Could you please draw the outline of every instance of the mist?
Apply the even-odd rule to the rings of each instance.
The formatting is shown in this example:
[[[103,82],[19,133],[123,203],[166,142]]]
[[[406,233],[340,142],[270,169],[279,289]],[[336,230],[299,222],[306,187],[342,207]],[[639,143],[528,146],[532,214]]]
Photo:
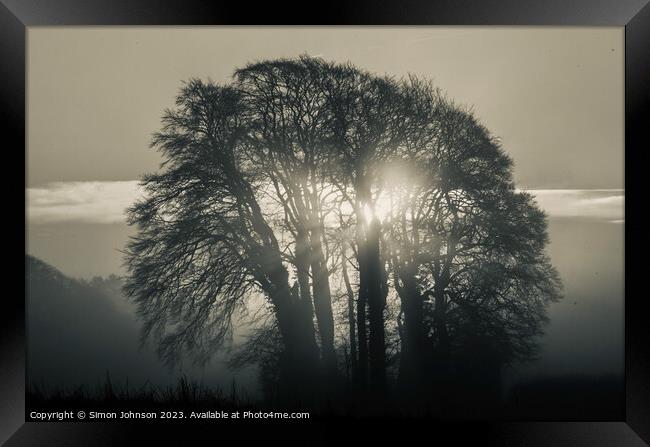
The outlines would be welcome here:
[[[123,297],[121,290],[121,280],[114,276],[103,278],[97,277],[89,281],[71,279],[38,259],[28,257],[26,267],[27,278],[28,384],[47,390],[86,388],[91,390],[104,385],[108,379],[117,388],[138,389],[150,385],[156,387],[174,385],[182,376],[210,387],[230,391],[235,387],[240,392],[246,391],[253,398],[257,392],[254,367],[231,371],[225,366],[226,357],[220,352],[205,366],[194,365],[190,357],[174,368],[166,366],[157,358],[154,347],[148,344],[140,345],[140,323],[136,317],[135,307]]]
[[[623,350],[624,340],[624,224],[582,217],[554,217],[549,220],[550,242],[548,252],[561,277],[564,287],[564,299],[550,305],[548,315],[550,321],[541,340],[540,359],[525,365],[517,365],[507,371],[506,384],[511,386],[534,378],[573,375],[622,375],[624,366]],[[115,382],[129,381],[132,385],[149,383],[162,385],[173,384],[183,373],[212,386],[230,388],[233,380],[253,396],[258,392],[254,370],[232,371],[226,367],[227,354],[221,351],[207,367],[192,366],[189,358],[181,369],[170,370],[157,357],[153,346],[138,349],[140,324],[137,319],[134,306],[116,290],[111,293],[69,297],[59,296],[52,292],[42,295],[37,288],[29,292],[29,335],[30,379],[43,384],[73,386],[81,384],[94,385],[105,381],[107,371]],[[29,229],[29,244],[32,254],[58,268],[67,276],[89,280],[96,275],[107,277],[111,274],[123,275],[121,249],[131,233],[126,224],[68,224],[59,222],[33,225]],[[55,314],[51,308],[34,308],[53,298],[57,300]]]

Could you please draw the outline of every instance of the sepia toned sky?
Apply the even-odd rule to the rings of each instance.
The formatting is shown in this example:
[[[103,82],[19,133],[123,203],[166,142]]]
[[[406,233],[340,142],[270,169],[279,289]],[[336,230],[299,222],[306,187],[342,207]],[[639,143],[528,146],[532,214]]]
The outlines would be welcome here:
[[[208,27],[178,28],[99,27],[35,28],[28,29],[28,185],[39,186],[51,181],[130,180],[156,168],[159,156],[147,147],[151,133],[157,129],[163,109],[172,105],[181,81],[193,77],[210,78],[218,82],[229,82],[234,69],[256,60],[306,54],[340,62],[349,61],[373,72],[401,77],[409,73],[427,77],[457,101],[472,106],[480,119],[503,143],[516,162],[516,180],[525,188],[604,189],[623,188],[623,28],[561,28],[357,27]]]
[[[349,61],[372,72],[400,77],[410,73],[430,79],[458,103],[471,106],[482,123],[497,137],[514,161],[517,187],[531,191],[550,216],[550,254],[562,277],[567,298],[550,309],[551,322],[542,370],[554,372],[596,371],[622,371],[623,253],[624,219],[624,28],[522,27],[165,27],[29,27],[27,35],[27,251],[75,278],[123,272],[120,252],[131,231],[126,225],[123,211],[139,194],[137,179],[159,168],[160,156],[148,147],[152,133],[159,129],[163,109],[172,106],[182,81],[194,76],[228,83],[235,68],[258,60],[307,54],[338,62]]]

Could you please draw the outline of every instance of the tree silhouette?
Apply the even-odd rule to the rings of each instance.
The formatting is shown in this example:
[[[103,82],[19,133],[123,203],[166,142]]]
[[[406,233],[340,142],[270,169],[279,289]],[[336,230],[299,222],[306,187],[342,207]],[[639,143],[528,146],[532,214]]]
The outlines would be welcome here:
[[[348,64],[336,64],[305,56],[295,59],[258,62],[237,70],[230,86],[194,80],[185,83],[172,110],[167,110],[152,144],[165,157],[160,172],[144,177],[145,196],[129,210],[129,220],[139,230],[127,248],[128,279],[124,290],[133,297],[145,322],[143,337],[157,340],[160,355],[172,364],[183,350],[193,351],[203,361],[231,337],[233,316],[264,299],[265,324],[259,324],[234,359],[234,363],[258,362],[282,395],[330,390],[338,384],[342,354],[353,388],[386,397],[390,367],[397,361],[400,386],[414,390],[442,388],[454,376],[471,375],[479,352],[498,366],[533,357],[549,301],[559,298],[560,281],[544,252],[547,238],[545,217],[528,194],[516,190],[512,178],[512,162],[489,132],[465,109],[452,103],[428,82],[412,77],[402,80],[373,75]]]
[[[428,84],[412,79],[409,88],[412,103],[417,103],[414,119],[421,120],[420,129],[401,152],[402,171],[411,173],[410,178],[386,179],[391,188],[388,193],[393,203],[384,224],[389,263],[394,286],[400,298],[403,318],[400,378],[404,384],[421,386],[424,374],[435,373],[438,379],[455,366],[451,355],[464,346],[480,342],[482,348],[475,347],[472,352],[484,352],[489,347],[502,363],[531,358],[534,351],[535,336],[540,334],[546,305],[559,297],[560,280],[544,253],[547,238],[545,216],[535,205],[530,195],[515,190],[512,178],[512,163],[486,129],[479,125],[470,113],[445,99]]]
[[[134,297],[139,306],[139,314],[145,319],[144,336],[153,335],[160,343],[160,354],[172,363],[182,349],[198,352],[205,358],[231,334],[232,314],[255,292],[262,291],[273,308],[284,345],[283,369],[290,382],[298,383],[310,377],[317,363],[317,349],[309,306],[291,285],[279,242],[256,194],[259,183],[245,148],[248,134],[247,109],[239,90],[191,80],[182,90],[176,101],[176,109],[165,112],[162,131],[155,135],[152,145],[159,148],[166,157],[162,173],[146,176],[143,183],[149,195],[130,210],[130,222],[138,225],[140,232],[128,245],[128,267],[131,274],[125,286],[126,293]]]
[[[304,59],[299,63],[288,61],[277,61],[254,64],[236,71],[238,87],[246,99],[249,106],[249,155],[263,181],[272,186],[273,200],[279,204],[283,215],[281,224],[293,237],[288,246],[292,254],[290,262],[295,269],[302,301],[313,304],[319,334],[322,358],[330,372],[336,371],[336,360],[334,347],[334,329],[327,252],[324,248],[324,217],[329,211],[322,198],[328,193],[320,167],[324,163],[325,155],[322,150],[327,136],[327,109],[323,93],[318,87],[310,73],[319,71],[319,64],[315,60]]]

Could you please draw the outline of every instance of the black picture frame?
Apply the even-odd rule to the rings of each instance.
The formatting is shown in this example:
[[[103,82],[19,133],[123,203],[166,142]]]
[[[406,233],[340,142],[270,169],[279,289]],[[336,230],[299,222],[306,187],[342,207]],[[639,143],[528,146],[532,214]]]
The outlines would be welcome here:
[[[249,3],[190,0],[172,2],[113,0],[2,0],[0,7],[0,121],[5,127],[2,140],[6,162],[5,179],[11,170],[20,173],[20,148],[25,148],[25,71],[26,27],[72,25],[231,25],[239,24],[420,25],[625,26],[625,264],[625,334],[626,404],[624,420],[607,422],[488,422],[427,423],[426,431],[453,437],[455,443],[469,440],[498,445],[609,446],[645,445],[650,442],[650,330],[646,320],[646,293],[634,291],[645,269],[641,256],[644,246],[643,217],[644,188],[642,172],[648,149],[646,126],[650,101],[650,6],[647,0],[474,0],[447,0],[435,2],[420,0],[374,2],[369,0],[302,6],[289,15],[290,6],[269,2],[257,6]],[[120,425],[105,423],[25,423],[25,304],[19,291],[6,288],[3,299],[0,330],[0,440],[8,446],[37,445],[119,445],[135,440],[136,424]],[[10,208],[5,210],[6,238],[18,244],[25,227],[12,208],[23,206],[25,190],[18,180],[5,181]],[[148,438],[155,432],[159,436],[181,435],[186,426],[145,427]],[[193,437],[199,430],[215,442],[214,435],[225,426],[193,426]],[[7,264],[11,273],[5,277],[8,284],[20,276],[13,257]],[[297,424],[276,424],[272,429],[290,428],[296,434]],[[336,436],[336,430],[324,430],[319,437]]]

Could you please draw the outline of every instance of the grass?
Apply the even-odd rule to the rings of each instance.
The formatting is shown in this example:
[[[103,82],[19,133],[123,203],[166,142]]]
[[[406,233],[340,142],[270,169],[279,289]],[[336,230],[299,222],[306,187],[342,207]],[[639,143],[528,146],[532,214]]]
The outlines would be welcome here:
[[[423,399],[422,405],[413,406],[409,401],[399,402],[399,395],[384,401],[374,401],[348,393],[333,395],[315,405],[284,405],[252,399],[238,389],[234,381],[230,390],[208,387],[182,376],[174,385],[158,387],[147,384],[136,389],[127,383],[116,387],[107,375],[105,383],[96,387],[48,388],[31,385],[26,392],[27,411],[97,410],[166,411],[296,411],[310,411],[313,417],[338,419],[366,417],[394,418],[457,419],[529,420],[621,420],[624,414],[624,387],[621,378],[613,376],[592,377],[570,376],[537,380],[516,386],[505,401],[485,403],[475,396],[459,394],[451,393],[444,404],[440,401]]]
[[[128,381],[122,385],[115,386],[108,375],[105,383],[94,388],[85,386],[73,387],[44,387],[32,383],[28,388],[26,394],[26,403],[28,408],[41,410],[52,409],[80,409],[90,407],[98,409],[124,408],[133,409],[202,409],[213,411],[222,410],[227,411],[254,408],[254,402],[244,393],[240,392],[234,382],[231,390],[225,391],[220,388],[211,388],[182,376],[175,385],[165,386],[153,386],[149,384],[136,388],[129,386]]]

